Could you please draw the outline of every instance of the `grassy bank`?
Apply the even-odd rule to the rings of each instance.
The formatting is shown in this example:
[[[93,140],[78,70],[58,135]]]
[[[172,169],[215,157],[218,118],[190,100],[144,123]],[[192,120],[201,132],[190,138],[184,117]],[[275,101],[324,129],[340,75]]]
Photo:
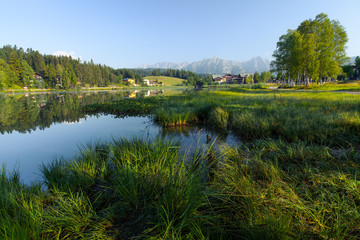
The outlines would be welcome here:
[[[252,141],[238,147],[223,147],[218,150],[213,149],[209,146],[201,148],[195,155],[180,155],[178,144],[162,140],[151,142],[135,139],[130,140],[120,139],[108,144],[100,143],[84,147],[79,156],[67,161],[60,159],[41,166],[41,170],[47,190],[42,190],[40,185],[25,186],[19,183],[19,177],[16,173],[8,175],[3,171],[0,177],[0,239],[7,239],[269,239],[356,239],[360,232],[360,183],[358,179],[360,156],[354,147],[343,149],[333,149],[304,142],[290,144],[285,141],[269,139]]]
[[[167,126],[190,124],[200,122],[210,127],[224,131],[231,131],[243,140],[250,140],[272,138],[280,138],[289,142],[306,141],[312,143],[333,146],[342,146],[360,143],[359,137],[360,133],[360,100],[358,96],[344,93],[322,92],[303,92],[260,90],[230,89],[226,91],[210,91],[172,97],[163,103],[162,107],[156,110],[154,118],[160,125]]]

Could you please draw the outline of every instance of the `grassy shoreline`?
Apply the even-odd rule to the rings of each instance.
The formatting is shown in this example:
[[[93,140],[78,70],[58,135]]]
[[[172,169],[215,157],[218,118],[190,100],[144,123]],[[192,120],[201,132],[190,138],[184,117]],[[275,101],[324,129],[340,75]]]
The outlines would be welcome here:
[[[19,181],[19,177],[16,173],[8,174],[4,170],[0,176],[0,203],[1,223],[0,235],[4,239],[184,239],[357,239],[360,229],[360,201],[359,182],[357,176],[360,169],[358,153],[354,147],[336,150],[303,142],[290,144],[282,140],[269,139],[252,141],[238,147],[223,147],[216,151],[210,146],[201,149],[194,155],[179,155],[177,143],[161,140],[150,142],[139,139],[118,139],[111,143],[99,143],[85,147],[79,156],[69,160],[60,159],[41,166],[43,181],[48,190],[42,190],[40,185],[23,186]]]

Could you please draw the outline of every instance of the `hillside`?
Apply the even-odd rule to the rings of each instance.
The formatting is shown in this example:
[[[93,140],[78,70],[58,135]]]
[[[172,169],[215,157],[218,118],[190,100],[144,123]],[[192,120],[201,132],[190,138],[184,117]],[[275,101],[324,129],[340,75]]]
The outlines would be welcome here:
[[[145,79],[149,79],[147,80],[161,82],[166,86],[173,86],[182,85],[184,80],[185,79],[176,78],[176,77],[158,76],[147,76],[143,78]]]

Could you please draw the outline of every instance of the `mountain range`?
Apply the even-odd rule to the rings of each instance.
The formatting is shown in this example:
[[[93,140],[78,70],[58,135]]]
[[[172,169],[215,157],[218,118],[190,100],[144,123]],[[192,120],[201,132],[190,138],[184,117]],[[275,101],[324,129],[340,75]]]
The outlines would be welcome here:
[[[185,62],[181,63],[162,62],[160,63],[150,65],[148,64],[144,64],[138,67],[143,69],[150,68],[155,68],[187,70],[200,74],[222,74],[226,73],[235,74],[239,74],[259,72],[268,71],[270,70],[270,60],[260,57],[254,57],[247,61],[242,62],[223,59],[217,57],[213,57],[190,63]]]

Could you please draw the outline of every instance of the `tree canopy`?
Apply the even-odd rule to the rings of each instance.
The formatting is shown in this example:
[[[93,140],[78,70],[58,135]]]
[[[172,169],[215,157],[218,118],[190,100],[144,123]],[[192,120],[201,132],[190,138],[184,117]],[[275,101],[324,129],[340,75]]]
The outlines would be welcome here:
[[[322,13],[316,16],[314,20],[311,19],[303,21],[296,30],[288,30],[288,32],[280,37],[277,43],[277,47],[273,54],[275,60],[271,62],[271,69],[276,72],[284,79],[288,79],[288,81],[295,81],[308,83],[320,80],[321,81],[330,78],[334,78],[342,72],[341,66],[346,60],[346,45],[348,38],[344,28],[338,21],[330,20],[326,14]]]

